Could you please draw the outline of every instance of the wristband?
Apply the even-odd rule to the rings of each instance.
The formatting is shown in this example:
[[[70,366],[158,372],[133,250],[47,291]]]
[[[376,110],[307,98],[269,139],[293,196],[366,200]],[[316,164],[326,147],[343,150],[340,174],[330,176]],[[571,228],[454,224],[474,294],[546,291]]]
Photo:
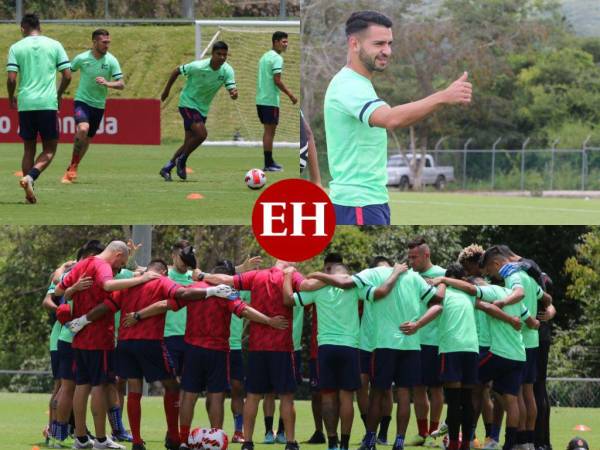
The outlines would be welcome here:
[[[141,319],[141,317],[139,312],[135,312],[133,316],[136,321],[140,321]]]

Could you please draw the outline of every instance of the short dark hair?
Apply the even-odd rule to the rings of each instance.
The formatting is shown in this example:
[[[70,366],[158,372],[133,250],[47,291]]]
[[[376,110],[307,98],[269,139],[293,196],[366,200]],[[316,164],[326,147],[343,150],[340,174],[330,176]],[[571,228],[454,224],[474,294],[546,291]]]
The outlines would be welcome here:
[[[173,243],[172,250],[174,251],[181,250],[186,247],[191,246],[191,242],[185,239],[181,239],[174,244]]]
[[[105,29],[96,29],[92,34],[92,40],[94,40],[99,36],[109,36],[109,32]]]
[[[272,43],[274,43],[285,38],[288,38],[288,34],[285,32],[281,31],[277,31],[273,33],[272,38]]]
[[[150,261],[147,266],[148,269],[153,268],[162,271],[166,272],[168,270],[168,266],[166,262],[163,259],[159,258],[155,258]]]
[[[331,263],[343,263],[343,258],[341,254],[335,252],[331,252],[326,255],[324,259],[324,264]]]
[[[103,252],[106,247],[98,240],[89,240],[81,247],[79,249],[77,253],[77,261],[93,255],[97,255]]]
[[[220,274],[234,275],[236,272],[234,263],[230,260],[225,259],[223,260],[217,261],[217,264],[213,270],[213,273]]]
[[[392,266],[394,265],[393,261],[386,257],[379,255],[373,258],[369,266],[371,268],[377,267],[381,262],[385,262],[390,265],[388,266]]]
[[[369,10],[353,12],[346,22],[345,31],[347,37],[364,30],[374,24],[383,26],[387,28],[391,28],[393,24],[391,20],[386,16],[378,12]]]
[[[408,241],[407,246],[410,249],[414,249],[412,248],[418,247],[427,243],[424,237],[422,236],[415,236],[414,238]]]
[[[508,256],[505,251],[502,247],[506,247],[507,246],[493,245],[485,251],[481,258],[478,265],[482,268],[486,266],[491,260],[497,257],[501,257],[507,260]]]
[[[223,50],[228,51],[228,45],[223,41],[218,41],[214,43],[212,48],[212,52],[214,52],[218,50]]]
[[[466,277],[466,272],[464,268],[460,263],[454,262],[447,266],[445,274],[446,277],[456,279],[462,279]]]
[[[172,250],[179,255],[182,261],[189,267],[193,269],[197,268],[197,261],[195,255],[195,249],[191,243],[187,240],[182,240],[177,241],[173,246]]]
[[[22,28],[27,28],[36,30],[40,30],[40,23],[39,16],[35,13],[28,13],[23,16],[20,24]]]

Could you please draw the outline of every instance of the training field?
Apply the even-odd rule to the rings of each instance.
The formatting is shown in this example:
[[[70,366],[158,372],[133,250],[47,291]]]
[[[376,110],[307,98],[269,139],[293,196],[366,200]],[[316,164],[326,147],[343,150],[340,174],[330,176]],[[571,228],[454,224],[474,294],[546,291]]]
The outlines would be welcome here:
[[[48,395],[34,394],[16,394],[0,393],[0,450],[31,450],[34,445],[43,448],[41,432],[47,420]],[[598,450],[598,440],[593,438],[600,428],[600,410],[588,408],[553,408],[551,422],[552,430],[552,444],[555,449],[562,449],[573,436],[578,435],[588,440],[591,450]],[[166,427],[161,396],[142,399],[142,436],[146,442],[146,449],[151,450],[165,449],[162,444]],[[309,438],[314,429],[309,401],[297,401],[296,406],[297,422],[297,438],[300,443]],[[258,445],[265,430],[260,406],[255,431],[256,450],[283,449],[283,445]],[[355,414],[355,424],[351,437],[351,448],[358,448],[364,430],[357,408]],[[204,399],[200,399],[196,407],[193,427],[202,426],[207,427],[208,423],[204,405]],[[228,435],[232,434],[232,418],[227,401],[225,417],[225,430]],[[416,423],[412,415],[407,436],[416,435]],[[573,432],[573,427],[580,424],[586,425],[592,429],[587,432]],[[326,445],[301,445],[302,448],[324,450]],[[391,422],[388,440],[395,436],[395,421]],[[232,449],[239,449],[239,444],[229,444]],[[88,413],[88,426],[91,426],[91,415]],[[478,436],[483,433],[481,421]],[[278,413],[276,415],[275,428],[277,425]]]
[[[509,224],[544,224],[549,225],[600,224],[600,199],[560,198],[520,197],[496,195],[483,195],[463,193],[447,193],[429,192],[419,193],[390,191],[391,224],[395,225],[414,224],[442,225],[459,224],[492,224],[496,225]]]
[[[199,147],[188,159],[188,167],[193,170],[186,182],[180,182],[173,169],[173,182],[167,183],[157,173],[179,145],[141,146],[91,145],[80,166],[78,181],[71,185],[63,185],[60,181],[71,159],[72,145],[60,144],[55,159],[35,184],[38,203],[34,205],[26,204],[23,191],[14,173],[21,170],[22,144],[0,144],[0,223],[21,224],[113,224],[136,223],[173,224],[250,224],[252,207],[260,192],[251,190],[243,183],[246,170],[263,167],[263,151],[258,148]],[[298,149],[274,149],[275,159],[284,166],[284,172],[267,174],[267,185],[284,178],[298,177]],[[188,201],[187,196],[193,193],[200,194],[204,198]]]

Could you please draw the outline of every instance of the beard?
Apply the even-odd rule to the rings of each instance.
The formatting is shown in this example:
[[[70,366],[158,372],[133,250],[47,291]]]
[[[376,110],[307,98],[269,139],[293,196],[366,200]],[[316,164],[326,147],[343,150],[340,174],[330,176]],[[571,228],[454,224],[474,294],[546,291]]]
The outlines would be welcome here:
[[[377,55],[372,56],[367,53],[361,48],[359,51],[359,59],[367,69],[370,72],[382,72],[385,70],[386,66],[381,67],[376,64]]]

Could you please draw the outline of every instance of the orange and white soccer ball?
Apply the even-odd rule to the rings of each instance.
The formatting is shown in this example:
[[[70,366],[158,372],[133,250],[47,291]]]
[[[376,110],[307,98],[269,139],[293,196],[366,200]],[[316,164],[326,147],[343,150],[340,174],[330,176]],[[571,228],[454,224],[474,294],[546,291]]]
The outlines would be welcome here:
[[[228,437],[225,432],[221,429],[216,428],[212,428],[205,431],[202,440],[202,448],[205,450],[226,450],[228,446]]]
[[[266,175],[262,170],[258,169],[251,169],[246,173],[245,178],[245,182],[247,186],[251,189],[261,189],[266,183]]]
[[[210,430],[202,428],[196,428],[190,431],[188,438],[188,445],[190,449],[202,449],[202,443],[204,435]]]

